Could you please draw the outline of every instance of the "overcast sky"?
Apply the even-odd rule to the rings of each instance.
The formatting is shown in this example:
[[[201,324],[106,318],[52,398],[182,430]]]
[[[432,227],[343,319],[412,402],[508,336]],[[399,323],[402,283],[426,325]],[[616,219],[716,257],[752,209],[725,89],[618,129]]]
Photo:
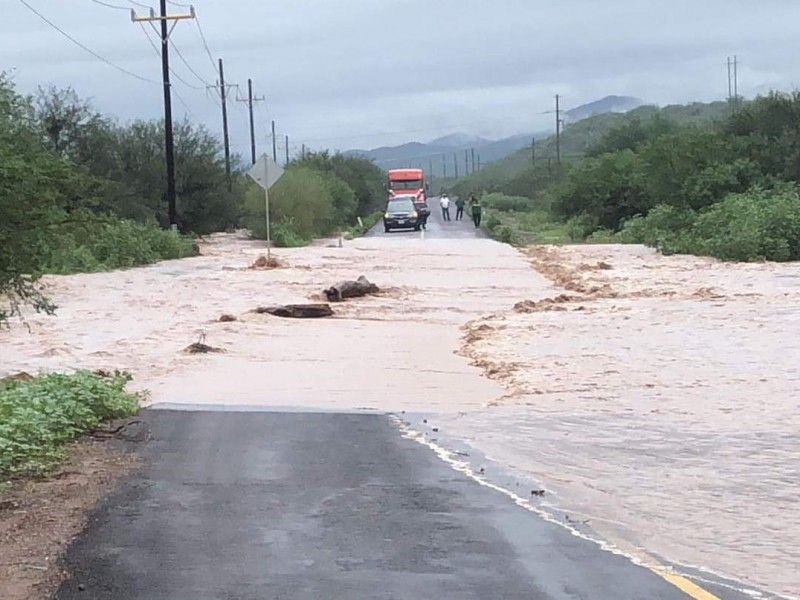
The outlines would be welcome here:
[[[288,133],[293,152],[303,143],[316,148],[368,148],[460,132],[494,137],[541,130],[551,125],[553,96],[560,93],[566,109],[611,94],[635,96],[656,104],[723,99],[727,93],[726,56],[738,54],[740,93],[748,97],[774,89],[793,90],[800,79],[800,2],[794,0],[312,0],[197,0],[194,5],[214,59],[224,58],[226,82],[239,84],[239,95],[246,94],[247,77],[253,78],[256,94],[267,98],[256,106],[258,144],[266,151],[269,120],[276,119],[279,138]],[[140,26],[131,22],[129,11],[99,5],[91,0],[25,0],[77,40],[115,64],[153,82],[142,81],[112,68],[67,40],[16,0],[4,0],[0,32],[0,70],[11,71],[20,92],[31,92],[39,85],[72,86],[101,110],[127,120],[163,116],[160,61]],[[212,93],[171,50],[173,70],[197,90],[173,78],[174,87],[195,118],[220,133],[221,116]],[[212,85],[218,79],[194,21],[179,21],[171,38],[193,70]],[[233,150],[247,155],[249,144],[246,105],[231,101],[229,109]],[[141,15],[148,11],[125,0],[102,0],[118,7],[134,7]],[[187,109],[174,97],[177,118]],[[172,4],[170,12],[187,12],[185,8]]]

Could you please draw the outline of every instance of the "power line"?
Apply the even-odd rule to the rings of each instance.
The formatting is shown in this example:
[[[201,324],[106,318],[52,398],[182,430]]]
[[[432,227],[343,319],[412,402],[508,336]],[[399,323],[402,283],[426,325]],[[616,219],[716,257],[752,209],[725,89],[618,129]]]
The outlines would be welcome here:
[[[152,11],[152,7],[146,4],[141,3],[134,0],[128,0],[131,4],[144,8],[146,8]]]
[[[151,38],[143,22],[138,22],[141,28],[154,50],[156,54],[160,57],[161,53],[155,43]],[[188,87],[192,89],[199,90],[203,90],[204,88],[200,86],[196,86],[189,83],[178,74],[170,67],[170,73],[175,76],[178,80]]]
[[[216,71],[217,65],[215,61],[211,52],[205,36],[201,27],[199,19],[195,17],[194,21],[196,24],[203,44],[206,52],[214,70]]]
[[[141,81],[153,84],[160,85],[159,82],[143,77],[112,62],[96,52],[92,50],[74,38],[47,18],[33,7],[25,0],[18,1],[43,21],[73,43],[97,59],[117,70]]]
[[[187,113],[197,121],[201,121],[197,116],[191,109],[186,102],[174,88],[172,90],[178,100],[183,106],[186,109]],[[155,43],[149,35],[143,23],[139,23],[142,29],[150,44],[157,56],[160,56],[160,53]],[[181,78],[170,69],[170,72],[174,75],[179,79]]]
[[[89,0],[92,2],[109,8],[122,10],[129,11],[130,9],[129,7],[116,5],[104,2],[101,0]]]
[[[192,74],[206,86],[213,86],[213,85],[201,77],[191,66],[180,51],[174,42],[170,38],[169,42],[181,60],[186,66]],[[196,89],[201,89],[200,87]]]
[[[172,0],[167,0],[167,3],[171,5],[183,8],[191,8],[192,5],[188,4],[179,3]]]

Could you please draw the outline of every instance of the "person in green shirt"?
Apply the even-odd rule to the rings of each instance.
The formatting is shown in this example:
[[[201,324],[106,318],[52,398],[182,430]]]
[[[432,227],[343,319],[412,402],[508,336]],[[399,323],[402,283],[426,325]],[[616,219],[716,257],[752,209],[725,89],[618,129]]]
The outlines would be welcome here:
[[[479,201],[474,194],[470,195],[469,203],[471,211],[472,218],[476,228],[480,227],[481,220],[482,208]]]

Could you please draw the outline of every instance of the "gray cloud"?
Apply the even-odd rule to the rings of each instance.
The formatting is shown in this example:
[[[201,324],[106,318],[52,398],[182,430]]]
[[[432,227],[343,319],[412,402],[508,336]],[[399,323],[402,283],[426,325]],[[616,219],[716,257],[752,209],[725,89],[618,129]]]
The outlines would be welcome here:
[[[268,97],[257,109],[259,139],[264,149],[269,119],[277,119],[279,133],[290,133],[292,146],[368,147],[460,131],[485,135],[503,135],[550,127],[553,94],[561,93],[569,107],[609,94],[629,94],[657,103],[720,99],[727,91],[725,56],[735,54],[741,58],[740,91],[749,96],[775,87],[792,88],[797,80],[793,58],[800,50],[794,26],[800,19],[800,5],[790,0],[674,0],[670,3],[639,0],[565,0],[558,2],[535,0],[338,0],[296,0],[292,2],[264,2],[260,0],[198,0],[194,3],[214,57],[224,57],[227,81],[239,84],[243,95],[248,76],[254,80],[257,93]],[[135,80],[92,58],[37,19],[20,2],[8,2],[0,31],[1,69],[11,69],[21,91],[32,91],[38,84],[70,85],[93,99],[99,109],[124,119],[161,117],[161,86]],[[128,12],[102,7],[88,0],[28,0],[33,6],[86,45],[126,69],[157,82],[160,76],[160,63],[140,28],[130,21]],[[208,82],[217,78],[193,22],[180,22],[172,38],[193,68]],[[209,92],[174,81],[175,89],[194,115],[216,133],[221,130],[219,111]],[[242,103],[232,103],[230,111],[233,148],[244,153],[248,146],[246,112]],[[173,53],[173,69],[194,86],[205,87]],[[174,107],[179,115],[185,110],[177,99]],[[128,5],[126,0],[107,0],[113,4]]]

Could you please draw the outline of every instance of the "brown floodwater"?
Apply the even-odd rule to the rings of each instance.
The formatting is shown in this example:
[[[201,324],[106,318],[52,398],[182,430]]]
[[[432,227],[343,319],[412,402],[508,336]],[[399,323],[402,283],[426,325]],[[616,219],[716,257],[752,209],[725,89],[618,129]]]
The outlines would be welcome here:
[[[787,596],[800,596],[800,376],[796,367],[800,358],[800,265],[727,265],[704,259],[660,256],[642,247],[589,246],[531,250],[527,256],[488,240],[441,240],[392,236],[276,252],[285,267],[268,270],[247,268],[264,249],[258,244],[233,235],[215,235],[202,246],[204,256],[125,271],[45,279],[59,310],[57,317],[27,314],[29,329],[17,322],[0,334],[0,376],[22,370],[33,373],[81,368],[126,369],[154,403],[350,408],[437,413],[444,429],[518,472],[541,482],[549,491],[547,502],[588,519],[600,534],[676,563],[704,568]],[[260,305],[309,301],[334,282],[364,274],[384,290],[377,296],[334,305],[335,317],[321,320],[286,320],[250,312]],[[182,349],[201,338],[224,353],[192,356]],[[218,323],[222,313],[235,315],[236,322]],[[516,311],[511,308],[522,299],[534,301]],[[551,304],[539,301],[567,294]]]

